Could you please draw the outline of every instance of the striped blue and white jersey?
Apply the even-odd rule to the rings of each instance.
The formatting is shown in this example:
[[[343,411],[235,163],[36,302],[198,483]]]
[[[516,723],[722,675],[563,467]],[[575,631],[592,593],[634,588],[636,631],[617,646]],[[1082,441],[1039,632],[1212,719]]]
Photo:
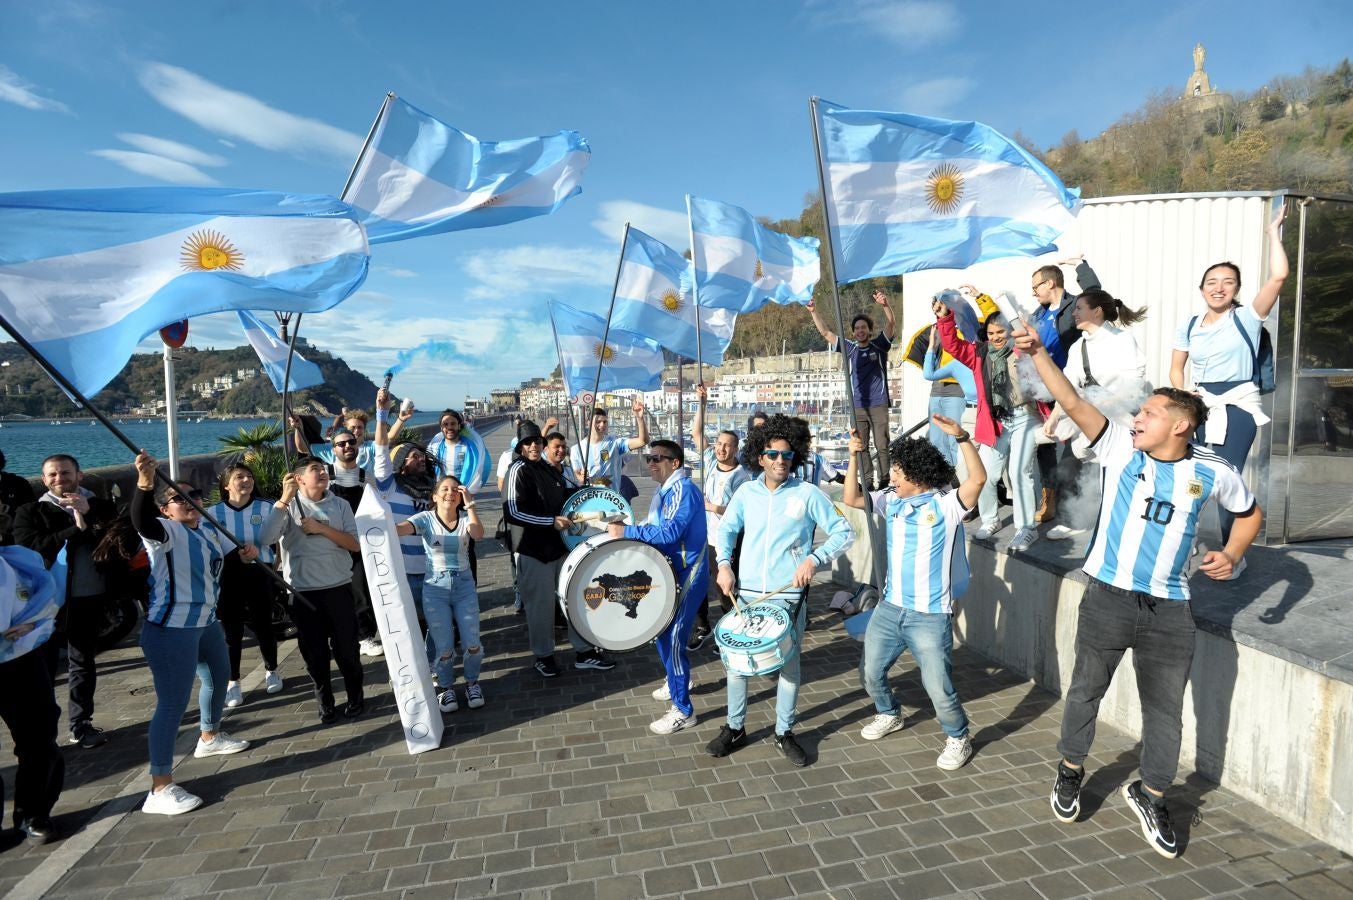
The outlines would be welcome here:
[[[833,464],[829,462],[818,452],[810,451],[807,459],[797,460],[794,470],[795,476],[809,484],[820,487],[833,482],[837,478],[839,471]]]
[[[1131,430],[1109,420],[1100,436],[1091,444],[1102,467],[1102,505],[1083,569],[1088,575],[1113,586],[1163,599],[1182,601],[1190,599],[1186,568],[1190,558],[1200,512],[1212,496],[1223,508],[1237,515],[1249,511],[1256,501],[1233,466],[1213,452],[1190,444],[1184,459],[1162,462],[1133,447]]]
[[[585,469],[590,482],[618,490],[621,481],[623,458],[629,451],[628,439],[614,436],[610,436],[599,442],[587,441],[587,466],[584,468],[582,452],[585,443],[581,442],[571,449],[569,460],[571,469],[576,471]]]
[[[734,460],[733,469],[726,471],[719,468],[713,448],[707,448],[702,455],[704,480],[703,496],[716,506],[726,507],[737,489],[752,479],[750,472]],[[714,546],[721,521],[721,514],[705,511],[708,546]]]
[[[376,491],[389,506],[395,521],[404,521],[429,508],[430,503],[415,498],[401,489],[395,476],[388,445],[377,445],[377,452],[374,457],[373,474]],[[426,553],[423,540],[415,534],[399,536],[406,576],[417,576],[425,573]]]
[[[460,514],[455,529],[448,529],[433,509],[429,509],[412,516],[406,521],[415,527],[415,535],[423,545],[426,556],[426,576],[431,577],[435,572],[449,570],[469,570],[469,515]]]
[[[259,551],[258,562],[263,563],[273,563],[275,555],[270,545],[260,545],[259,534],[272,512],[273,502],[255,498],[242,508],[237,509],[224,500],[205,511],[223,524],[229,532],[245,543],[254,545]],[[204,522],[207,528],[215,528],[210,523]]]
[[[932,614],[951,614],[954,600],[963,596],[969,584],[969,570],[962,522],[967,513],[956,491],[930,492],[903,499],[889,489],[870,493],[874,513],[885,521],[888,574],[884,601],[904,608]]]
[[[165,533],[165,541],[157,541],[141,536],[150,561],[150,596],[146,621],[166,627],[196,628],[208,625],[216,620],[215,614],[219,593],[219,577],[227,554],[233,547],[211,526],[194,528],[160,517],[159,522]]]

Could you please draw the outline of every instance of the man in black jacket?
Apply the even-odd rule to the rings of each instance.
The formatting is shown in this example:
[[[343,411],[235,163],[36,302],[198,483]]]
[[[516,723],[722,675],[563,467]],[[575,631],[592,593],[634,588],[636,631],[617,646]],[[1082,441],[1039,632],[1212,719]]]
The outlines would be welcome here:
[[[14,544],[13,533],[13,518],[18,509],[37,500],[27,479],[4,470],[7,462],[4,454],[0,451],[0,545],[10,545]]]
[[[568,553],[559,533],[571,525],[570,519],[559,515],[572,490],[559,470],[542,457],[544,440],[538,427],[528,421],[519,428],[518,449],[520,454],[510,467],[504,481],[506,492],[504,510],[508,523],[522,527],[522,536],[515,549],[518,555],[518,582],[527,621],[528,638],[535,658],[534,670],[544,678],[555,678],[561,673],[554,659],[554,616],[556,589],[563,560]],[[580,637],[570,623],[567,634],[575,653],[574,668],[581,669],[611,670],[615,665]]]
[[[106,605],[110,602],[107,584],[91,555],[117,514],[114,504],[79,486],[83,476],[76,458],[60,453],[43,460],[42,480],[48,491],[15,514],[14,541],[41,554],[50,570],[62,549],[66,549],[67,599],[58,617],[58,628],[65,630],[68,661],[68,698],[69,742],[90,750],[107,742],[103,731],[93,725],[97,643]],[[57,643],[49,640],[50,654],[54,654]],[[55,656],[48,656],[51,669],[55,671]]]

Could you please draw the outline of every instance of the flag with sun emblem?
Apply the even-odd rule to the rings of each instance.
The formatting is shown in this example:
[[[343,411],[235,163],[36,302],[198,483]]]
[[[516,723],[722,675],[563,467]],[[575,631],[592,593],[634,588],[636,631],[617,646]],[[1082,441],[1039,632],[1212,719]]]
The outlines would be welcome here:
[[[982,123],[953,121],[900,113],[845,109],[819,101],[821,161],[838,283],[934,268],[962,268],[993,258],[1046,253],[1055,249],[1055,239],[1069,227],[1080,207],[1079,189],[1068,189],[1052,171],[1021,146]]]
[[[365,280],[369,258],[365,234],[351,207],[331,197],[229,189],[168,187],[55,191],[0,194],[0,314],[85,395],[95,394],[119,373],[142,338],[171,323],[209,313],[243,309],[313,312],[329,309],[349,296]]]
[[[264,372],[280,394],[284,391],[284,381],[289,384],[288,390],[295,391],[324,383],[324,377],[318,365],[306,359],[299,353],[290,353],[290,346],[281,340],[270,326],[250,312],[239,309],[237,313],[246,338],[257,353]],[[287,358],[291,355],[290,371],[288,373]]]
[[[581,392],[592,392],[595,383],[598,391],[629,389],[648,391],[660,388],[662,383],[663,357],[661,349],[656,342],[618,328],[614,324],[608,329],[603,318],[552,300],[549,304],[551,320],[555,333],[563,380],[568,394],[575,397]],[[596,382],[599,362],[601,366],[600,382]]]
[[[652,339],[674,353],[691,360],[697,359],[697,348],[692,268],[688,260],[672,248],[631,226],[627,232],[615,296],[614,325]],[[705,365],[720,366],[734,329],[737,314],[731,310],[706,308],[702,304],[699,310],[701,326],[699,350]]]
[[[590,147],[579,133],[566,130],[545,136],[496,142],[482,141],[434,118],[393,95],[384,106],[343,198],[362,211],[362,220],[374,244],[451,231],[500,225],[552,213],[581,191],[580,182],[590,159]]]
[[[762,226],[746,211],[733,205],[687,195],[695,276],[701,307],[728,309],[740,313],[752,312],[768,302],[781,304],[808,303],[820,275],[819,240],[812,237],[795,238]]]

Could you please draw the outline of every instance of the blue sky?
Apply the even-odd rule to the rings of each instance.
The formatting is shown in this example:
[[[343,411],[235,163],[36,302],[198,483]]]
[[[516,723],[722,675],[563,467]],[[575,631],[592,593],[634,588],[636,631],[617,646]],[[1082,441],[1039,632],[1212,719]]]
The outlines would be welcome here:
[[[604,313],[624,220],[685,249],[684,193],[724,200],[773,218],[797,215],[816,183],[806,99],[813,93],[848,106],[976,119],[1050,147],[1071,129],[1090,137],[1161,89],[1182,90],[1197,40],[1207,45],[1207,71],[1220,90],[1251,91],[1273,76],[1336,63],[1349,51],[1353,4],[1324,0],[1283,4],[1193,2],[1102,4],[846,0],[690,0],[684,3],[495,3],[311,0],[192,3],[0,0],[0,191],[190,183],[338,194],[386,90],[483,139],[509,139],[575,128],[594,149],[582,192],[555,215],[503,227],[428,237],[374,248],[371,275],[359,293],[331,312],[307,317],[302,332],[377,380],[398,352],[435,337],[455,348],[438,359],[415,360],[397,386],[430,409],[549,371],[555,360],[543,303],[551,297]],[[194,345],[230,347],[243,342],[232,316],[194,321]]]

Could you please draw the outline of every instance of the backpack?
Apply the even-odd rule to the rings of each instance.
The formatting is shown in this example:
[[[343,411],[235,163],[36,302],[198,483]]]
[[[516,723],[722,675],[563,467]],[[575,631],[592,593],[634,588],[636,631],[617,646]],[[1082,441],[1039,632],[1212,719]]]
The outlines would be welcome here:
[[[1259,345],[1257,349],[1244,328],[1233,313],[1232,319],[1253,359],[1253,373],[1251,381],[1258,386],[1261,394],[1269,394],[1276,390],[1275,358],[1271,338],[1267,330],[1261,325],[1259,335]],[[1199,318],[1195,316],[1190,321],[1185,337],[1191,340],[1191,333]]]

